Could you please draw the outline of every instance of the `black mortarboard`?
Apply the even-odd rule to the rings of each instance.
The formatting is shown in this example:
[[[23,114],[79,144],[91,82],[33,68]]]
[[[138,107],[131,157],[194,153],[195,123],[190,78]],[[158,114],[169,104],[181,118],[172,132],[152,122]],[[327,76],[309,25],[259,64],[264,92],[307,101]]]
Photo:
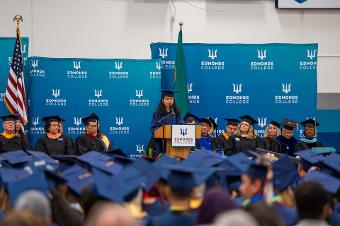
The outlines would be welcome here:
[[[57,122],[61,122],[62,120],[62,118],[60,116],[56,115],[54,116],[49,116],[43,117],[42,121],[48,123],[46,122],[56,121]]]
[[[240,121],[244,121],[247,122],[251,125],[258,123],[255,119],[248,115],[243,115],[245,116],[241,116],[240,119],[243,119]]]
[[[92,114],[86,117],[82,118],[82,122],[86,125],[90,122],[95,122],[99,121],[99,117],[94,113],[92,113]]]
[[[189,113],[187,113],[183,118],[183,120],[188,121],[196,121],[196,122],[200,120],[201,119],[197,116],[193,114]]]
[[[203,117],[205,118],[200,118],[200,120],[199,120],[201,123],[204,122],[208,124],[215,129],[217,128],[217,125],[215,121],[212,117]]]
[[[162,98],[166,96],[171,97],[175,96],[174,95],[174,92],[178,92],[176,90],[170,89],[161,89],[162,94],[161,92],[161,94]]]
[[[254,179],[259,179],[263,181],[266,179],[267,172],[267,168],[266,166],[254,163],[250,165],[245,174],[249,176]]]
[[[1,116],[0,118],[4,121],[15,121],[19,119],[19,116],[17,115],[15,115],[11,114],[13,115],[9,115]]]
[[[240,120],[232,118],[225,118],[223,119],[227,121],[227,125],[229,125],[238,126],[238,125],[240,122]]]
[[[314,127],[314,128],[320,125],[319,123],[311,118],[309,119],[308,119],[304,121],[303,121],[299,123],[305,127]]]
[[[280,123],[277,122],[272,120],[270,123],[271,124],[279,128],[280,128]]]
[[[297,128],[297,122],[295,122],[287,118],[285,118],[282,122],[283,128],[288,130],[293,131],[296,126]]]

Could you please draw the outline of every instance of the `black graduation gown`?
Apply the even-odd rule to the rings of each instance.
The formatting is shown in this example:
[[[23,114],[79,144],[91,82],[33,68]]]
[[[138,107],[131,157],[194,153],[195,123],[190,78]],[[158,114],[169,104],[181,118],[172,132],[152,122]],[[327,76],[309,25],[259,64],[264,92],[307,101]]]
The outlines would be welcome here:
[[[274,152],[281,153],[281,149],[280,142],[276,139],[271,138],[267,137],[268,138],[263,138],[262,141],[262,145],[263,149],[268,150]]]
[[[62,135],[58,138],[56,139],[52,139],[47,136],[47,135],[43,135],[45,136],[39,138],[35,146],[35,150],[42,151],[50,155],[73,155],[73,142],[71,137],[66,136]]]
[[[254,151],[257,149],[255,148],[263,148],[262,145],[261,139],[257,136],[257,137],[253,139],[249,139],[245,137],[242,137],[238,135],[233,135],[231,136],[230,136],[226,146],[223,150],[224,154],[227,155],[232,155],[237,153],[242,152],[249,150]]]
[[[17,150],[28,150],[29,148],[29,146],[27,140],[18,136],[17,135],[10,139],[5,137],[1,134],[0,135],[0,152],[14,151]]]
[[[168,210],[167,212],[159,216],[151,217],[150,221],[147,225],[154,226],[192,226],[196,225],[197,218],[197,214],[195,211],[187,212],[174,211]]]
[[[217,138],[218,143],[221,149],[223,150],[227,145],[228,140],[226,138],[223,134],[222,132]]]
[[[85,135],[78,136],[75,140],[74,148],[74,152],[76,155],[80,155],[90,151],[94,151],[103,152],[105,151],[105,147],[103,142],[97,137],[96,139],[90,138],[88,135],[84,134]]]
[[[297,142],[297,139],[294,137],[289,138],[291,139],[287,139],[281,135],[277,137],[277,140],[279,140],[281,148],[281,153],[282,153],[286,154],[290,156],[294,156],[295,150],[295,146]]]
[[[312,143],[308,143],[300,140],[296,143],[295,147],[295,151],[299,151],[313,148],[314,147],[324,147],[324,146],[321,142],[317,141]]]

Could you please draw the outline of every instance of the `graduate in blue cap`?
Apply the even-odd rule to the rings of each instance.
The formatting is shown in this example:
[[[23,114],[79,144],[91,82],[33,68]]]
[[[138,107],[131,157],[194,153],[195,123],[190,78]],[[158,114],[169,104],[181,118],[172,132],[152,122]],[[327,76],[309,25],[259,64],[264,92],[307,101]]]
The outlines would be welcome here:
[[[234,135],[237,129],[237,127],[240,122],[238,119],[230,118],[224,118],[225,121],[226,119],[226,130],[217,137],[218,139],[219,144],[222,150],[227,144],[227,142],[230,136]]]
[[[110,142],[108,138],[104,135],[100,133],[99,126],[99,117],[95,114],[94,113],[86,117],[82,118],[82,121],[85,125],[85,130],[86,130],[85,134],[81,135],[76,138],[74,146],[74,150],[76,155],[80,155],[89,151],[93,151],[104,152],[110,149]]]
[[[299,140],[296,145],[295,148],[296,151],[310,149],[314,147],[322,147],[324,146],[321,142],[317,140],[316,135],[316,129],[320,124],[315,120],[311,118],[300,123],[303,127],[304,125],[304,132],[303,130],[304,137]]]
[[[283,120],[282,125],[282,134],[276,138],[279,140],[281,148],[281,153],[287,154],[290,156],[294,156],[295,148],[296,142],[297,144],[297,140],[294,136],[294,130],[297,126],[298,124],[295,122],[287,118]]]
[[[257,147],[258,148],[262,148],[262,144],[261,140],[254,131],[253,125],[257,123],[255,119],[248,115],[245,115],[240,117],[241,121],[238,126],[236,133],[230,137],[223,151],[225,155],[231,155],[239,152],[243,152],[249,150],[255,151]]]
[[[50,155],[72,155],[73,153],[73,143],[72,138],[61,133],[60,126],[62,120],[60,116],[48,116],[43,118],[44,123],[45,121],[44,129],[46,133],[46,134],[39,138],[35,146],[35,150],[42,151]]]
[[[217,128],[217,125],[215,121],[212,117],[203,117],[205,118],[200,118],[201,128],[201,138],[198,139],[197,142],[196,148],[198,149],[202,149],[203,148],[207,150],[217,152],[221,152],[217,138],[212,136],[214,132]]]
[[[264,138],[262,139],[262,143],[263,149],[268,150],[274,152],[280,153],[281,151],[281,147],[280,142],[276,139],[280,134],[281,136],[280,127],[280,123],[279,123],[275,121],[271,121],[268,125],[265,130]]]
[[[3,121],[3,133],[0,134],[0,152],[3,152],[17,150],[25,150],[29,149],[29,146],[26,139],[23,138],[25,137],[21,137],[16,134],[16,120],[19,120],[18,115],[5,115],[7,116],[2,116],[0,117]]]

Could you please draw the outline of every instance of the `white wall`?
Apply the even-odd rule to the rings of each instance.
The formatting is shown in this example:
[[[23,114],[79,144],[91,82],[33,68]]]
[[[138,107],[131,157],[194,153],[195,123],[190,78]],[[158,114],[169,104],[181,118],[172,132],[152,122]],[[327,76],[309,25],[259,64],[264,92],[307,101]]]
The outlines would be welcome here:
[[[54,57],[113,58],[150,58],[149,42],[165,41],[164,42],[176,41],[179,21],[184,21],[184,42],[220,43],[257,43],[280,42],[303,43],[315,42],[319,44],[318,93],[340,93],[340,69],[340,10],[279,10],[275,8],[273,0],[131,0],[0,0],[0,36],[14,36],[15,26],[11,21],[14,15],[22,14],[25,22],[21,25],[22,35],[30,37],[30,55]],[[173,24],[171,18],[175,19]]]

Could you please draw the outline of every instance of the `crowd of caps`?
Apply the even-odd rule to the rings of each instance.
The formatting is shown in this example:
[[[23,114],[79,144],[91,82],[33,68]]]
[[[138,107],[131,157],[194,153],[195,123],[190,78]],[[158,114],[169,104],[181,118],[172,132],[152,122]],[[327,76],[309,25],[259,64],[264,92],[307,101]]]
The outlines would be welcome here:
[[[40,151],[28,151],[18,150],[1,153],[0,166],[0,225],[12,226],[17,225],[59,225],[122,226],[145,225],[155,226],[228,225],[239,226],[330,225],[340,225],[340,155],[329,148],[315,148],[294,153],[298,158],[261,149],[242,152],[227,156],[204,149],[198,149],[190,153],[185,159],[173,158],[163,155],[157,159],[145,158],[131,160],[119,148],[102,153],[93,150],[77,156],[52,156]]]

